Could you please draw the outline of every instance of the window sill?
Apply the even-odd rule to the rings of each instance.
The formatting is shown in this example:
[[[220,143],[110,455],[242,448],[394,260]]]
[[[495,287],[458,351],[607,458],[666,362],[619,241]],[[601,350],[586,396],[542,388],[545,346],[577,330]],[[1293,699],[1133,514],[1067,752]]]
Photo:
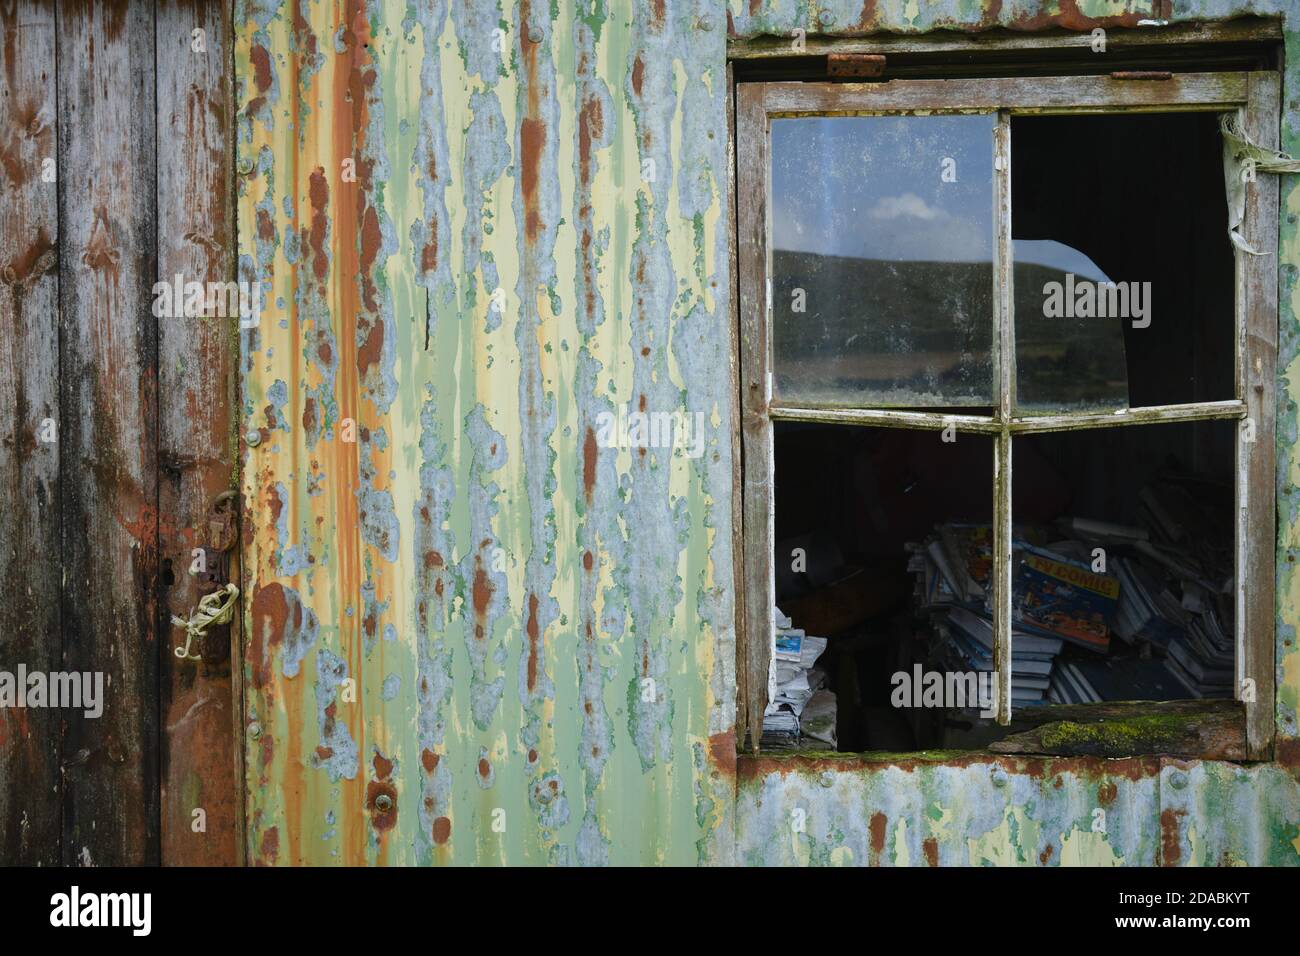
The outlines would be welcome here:
[[[1247,758],[1245,705],[1231,700],[1192,700],[1159,702],[1119,702],[1027,708],[1016,712],[1005,736],[991,743],[986,750],[949,750],[902,753],[879,752],[859,753],[804,749],[764,751],[755,757],[744,753],[738,759],[797,765],[811,762],[832,770],[838,763],[846,769],[866,769],[867,765],[936,764],[999,756],[1088,757],[1107,758],[1164,757],[1244,762]]]

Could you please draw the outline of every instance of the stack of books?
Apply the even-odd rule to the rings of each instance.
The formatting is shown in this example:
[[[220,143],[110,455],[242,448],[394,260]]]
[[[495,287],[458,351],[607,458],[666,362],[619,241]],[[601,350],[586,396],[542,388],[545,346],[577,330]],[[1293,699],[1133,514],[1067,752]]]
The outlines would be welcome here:
[[[993,672],[993,629],[990,617],[959,606],[953,608],[933,625],[941,640],[941,659],[945,667],[954,671]],[[1063,646],[1063,640],[1012,628],[1012,706],[1030,706],[1042,702],[1049,686],[1054,663]]]
[[[764,715],[761,745],[766,746],[790,746],[799,744],[802,738],[835,746],[835,695],[825,687],[826,674],[814,664],[825,650],[828,642],[823,638],[807,635],[804,630],[795,628],[792,621],[776,608],[773,652],[769,668],[768,705]]]
[[[1094,654],[1105,654],[1110,646],[1111,622],[1118,604],[1121,583],[1115,576],[1096,572],[1077,556],[1087,553],[1081,541],[1070,539],[1047,545],[1035,543],[1045,538],[1038,530],[1013,533],[1011,684],[1013,706],[1032,706],[1050,698],[1057,659],[1067,644]],[[916,575],[918,603],[928,613],[942,666],[957,671],[993,671],[993,632],[991,606],[992,535],[990,526],[945,524],[923,543],[910,546],[909,569]]]
[[[1140,527],[1078,517],[1060,519],[1054,529],[1018,528],[1012,532],[1012,704],[1234,697],[1234,592],[1231,511],[1219,489],[1192,476],[1166,474],[1140,491]],[[910,545],[910,569],[916,576],[916,606],[927,614],[942,666],[963,670],[992,670],[993,648],[990,580],[992,540],[988,526],[945,524],[920,544]]]

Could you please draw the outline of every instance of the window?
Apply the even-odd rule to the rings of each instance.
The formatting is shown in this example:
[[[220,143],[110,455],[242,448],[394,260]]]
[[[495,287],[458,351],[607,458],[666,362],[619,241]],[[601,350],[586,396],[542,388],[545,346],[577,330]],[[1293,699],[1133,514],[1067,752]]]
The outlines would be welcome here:
[[[740,416],[743,457],[743,570],[739,725],[755,745],[778,667],[788,679],[809,663],[808,636],[827,637],[840,662],[836,688],[872,686],[874,696],[837,735],[805,735],[804,746],[897,751],[952,742],[920,725],[938,720],[968,745],[997,739],[1019,710],[1123,700],[1236,699],[1249,757],[1266,757],[1272,747],[1274,675],[1274,386],[1277,328],[1276,257],[1238,250],[1227,234],[1231,186],[1245,180],[1244,242],[1266,252],[1277,249],[1277,190],[1273,178],[1226,163],[1219,122],[1227,116],[1265,147],[1277,143],[1279,80],[1270,71],[950,80],[738,83],[735,98]],[[902,673],[927,678],[943,647],[991,683],[989,707],[958,706],[941,692],[943,714],[908,713],[898,734],[879,731],[901,717],[879,709],[881,681]],[[1170,704],[1180,714],[1225,707]]]

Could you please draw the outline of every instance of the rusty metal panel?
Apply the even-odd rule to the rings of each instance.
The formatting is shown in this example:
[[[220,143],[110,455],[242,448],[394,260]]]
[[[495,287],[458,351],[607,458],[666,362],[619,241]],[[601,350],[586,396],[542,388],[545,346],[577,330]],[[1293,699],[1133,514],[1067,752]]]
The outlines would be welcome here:
[[[572,863],[725,862],[766,862],[1155,862],[1159,857],[1159,769],[1150,763],[955,759],[946,763],[749,772],[735,795],[731,448],[724,39],[769,34],[1071,29],[1288,12],[1286,2],[1132,0],[1024,3],[762,0],[614,3],[351,0],[334,4],[240,1],[235,7],[240,276],[267,289],[260,327],[243,335],[241,431],[253,435],[244,455],[249,853],[256,862]],[[1278,758],[1298,763],[1300,576],[1295,575],[1297,341],[1300,190],[1292,176],[1282,180]],[[701,456],[606,447],[604,417],[637,410],[703,414],[709,426]],[[1300,148],[1299,36],[1288,22],[1283,148]],[[793,841],[784,815],[794,800],[807,801],[812,837]],[[1107,807],[1105,833],[1092,829],[1092,810]],[[1260,785],[1285,789],[1278,776],[1259,773]]]
[[[741,758],[738,784],[736,859],[746,865],[918,866],[1154,865],[1158,859],[1159,760],[1155,758],[1099,759],[1018,759],[953,755],[949,757],[872,761],[856,759]]]
[[[1221,762],[1164,760],[1160,772],[1160,821],[1161,863],[1166,866],[1239,865],[1262,866],[1300,866],[1300,780],[1294,770],[1272,764],[1245,766]]]
[[[734,708],[729,409],[726,196],[725,20],[716,4],[547,3],[243,3],[236,9],[240,276],[268,286],[259,328],[244,334],[242,431],[254,433],[244,458],[249,853],[259,863],[724,863],[730,858]],[[700,448],[613,448],[605,417],[636,411],[689,414],[706,423]]]

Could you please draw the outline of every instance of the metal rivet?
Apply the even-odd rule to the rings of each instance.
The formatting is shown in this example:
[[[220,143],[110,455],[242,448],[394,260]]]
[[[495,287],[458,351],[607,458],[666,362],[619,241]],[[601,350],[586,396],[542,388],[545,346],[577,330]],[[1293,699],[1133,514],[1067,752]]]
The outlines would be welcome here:
[[[1188,783],[1188,777],[1183,771],[1174,771],[1170,776],[1170,783],[1173,788],[1179,790],[1185,789]]]
[[[375,798],[374,805],[376,810],[385,813],[392,809],[393,803],[392,798],[387,794],[380,794]]]
[[[1005,771],[1000,768],[995,768],[991,774],[991,778],[993,786],[999,788],[1005,787],[1008,781],[1008,777]]]
[[[832,788],[834,781],[834,777],[832,773],[827,770],[820,775],[820,783],[823,788]]]
[[[250,738],[255,739],[260,738],[262,731],[259,723],[255,722],[251,722],[248,726],[247,731]]]
[[[251,175],[255,169],[253,161],[249,158],[245,157],[238,160],[238,170],[241,175]]]
[[[824,26],[829,26],[833,24],[835,20],[835,16],[833,12],[829,10],[822,10],[818,16],[819,23]]]
[[[528,38],[530,42],[536,44],[541,43],[544,37],[542,30],[533,26],[528,33]]]
[[[261,440],[260,429],[248,429],[245,434],[245,442],[250,446],[256,446],[260,444]]]

